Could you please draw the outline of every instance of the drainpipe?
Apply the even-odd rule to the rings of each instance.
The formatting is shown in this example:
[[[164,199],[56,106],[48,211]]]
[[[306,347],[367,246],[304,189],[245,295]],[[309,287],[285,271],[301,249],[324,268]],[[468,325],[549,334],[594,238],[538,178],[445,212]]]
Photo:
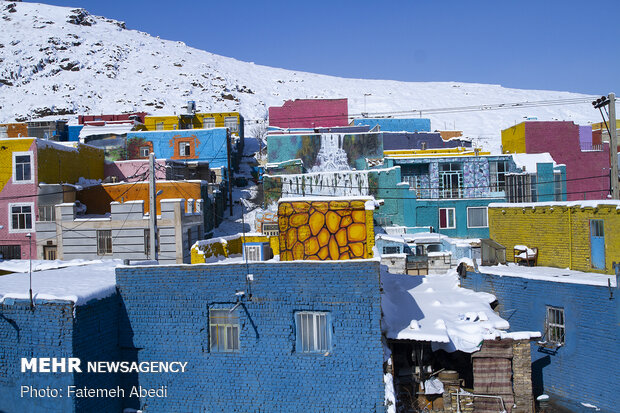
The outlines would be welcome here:
[[[569,269],[572,269],[572,209],[569,205],[568,208],[568,220],[569,250]]]

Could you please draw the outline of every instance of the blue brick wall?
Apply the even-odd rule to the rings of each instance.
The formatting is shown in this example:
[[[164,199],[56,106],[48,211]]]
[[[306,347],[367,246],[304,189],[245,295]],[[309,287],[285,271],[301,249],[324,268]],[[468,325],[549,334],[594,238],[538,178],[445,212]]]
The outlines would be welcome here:
[[[127,357],[134,357],[139,361],[188,361],[188,372],[173,375],[139,374],[133,384],[148,387],[168,386],[168,397],[164,399],[150,398],[140,400],[140,406],[151,411],[331,411],[383,411],[384,386],[382,376],[383,356],[380,327],[379,263],[374,261],[324,263],[300,262],[249,263],[249,271],[255,276],[251,285],[252,301],[246,299],[238,311],[240,322],[240,351],[236,353],[209,352],[209,327],[208,316],[210,308],[232,308],[236,303],[235,291],[240,290],[249,291],[245,281],[246,264],[117,268],[117,283],[123,302],[121,330],[119,336]],[[305,310],[330,312],[332,322],[332,340],[329,354],[304,354],[296,351],[295,312]]]
[[[366,125],[372,128],[378,125],[381,131],[386,131],[399,132],[403,131],[410,132],[430,132],[431,124],[430,119],[422,118],[399,119],[395,118],[363,118],[359,119],[354,119],[353,123],[355,126]]]
[[[25,412],[120,411],[120,399],[81,399],[75,400],[67,397],[66,388],[70,385],[93,388],[111,388],[117,386],[117,378],[112,375],[101,374],[43,373],[21,373],[21,357],[44,357],[80,357],[84,371],[86,361],[97,360],[118,360],[117,340],[118,318],[118,296],[114,295],[105,299],[89,303],[76,309],[76,317],[78,321],[74,321],[73,303],[68,301],[55,301],[37,302],[35,308],[31,310],[29,300],[7,300],[0,308],[0,412]],[[40,389],[62,389],[63,398],[52,398],[20,397],[20,389],[22,385],[29,386]]]
[[[555,353],[547,351],[533,343],[531,348],[532,360],[532,377],[535,395],[548,394],[558,402],[564,404],[573,411],[593,411],[583,408],[580,403],[590,403],[609,413],[618,411],[620,380],[620,359],[618,355],[618,344],[620,340],[620,296],[618,288],[611,288],[614,298],[610,300],[610,290],[605,287],[533,280],[515,277],[506,277],[468,272],[462,283],[464,287],[493,294],[498,298],[500,315],[511,323],[510,331],[539,331],[544,334],[546,313],[546,305],[564,308],[566,331],[565,346],[559,348]]]

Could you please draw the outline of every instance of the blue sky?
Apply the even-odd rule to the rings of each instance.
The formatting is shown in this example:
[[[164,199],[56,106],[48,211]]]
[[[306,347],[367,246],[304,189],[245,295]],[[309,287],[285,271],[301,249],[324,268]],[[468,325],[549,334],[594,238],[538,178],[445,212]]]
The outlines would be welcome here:
[[[128,28],[140,30],[165,39],[183,41],[188,45],[214,53],[269,66],[345,77],[413,81],[455,81],[496,84],[514,88],[560,90],[593,94],[620,93],[618,73],[620,66],[620,0],[600,0],[596,2],[569,0],[493,0],[433,0],[385,1],[314,0],[307,2],[288,0],[217,2],[213,1],[77,0],[49,0],[47,4],[85,8],[94,14],[125,21]]]

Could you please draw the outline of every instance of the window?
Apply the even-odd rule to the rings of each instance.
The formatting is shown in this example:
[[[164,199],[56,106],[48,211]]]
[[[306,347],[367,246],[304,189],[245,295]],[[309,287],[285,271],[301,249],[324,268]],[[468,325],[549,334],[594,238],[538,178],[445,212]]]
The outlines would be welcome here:
[[[224,124],[225,127],[229,128],[231,132],[238,132],[238,118],[236,117],[225,117]]]
[[[236,311],[231,311],[228,309],[211,309],[209,313],[210,335],[210,351],[215,352],[239,352],[239,319]]]
[[[34,182],[33,173],[32,152],[13,152],[13,183],[30,183]]]
[[[497,161],[489,163],[490,179],[490,191],[494,192],[505,191],[505,177],[508,170],[508,166],[506,161]]]
[[[38,221],[51,222],[55,221],[55,209],[54,205],[47,205],[43,206],[39,205],[38,208]]]
[[[455,219],[455,208],[439,208],[439,229],[447,229],[456,228]]]
[[[562,177],[561,173],[554,173],[554,200],[557,201],[562,201],[563,190],[562,187]]]
[[[33,229],[33,219],[32,215],[34,207],[34,203],[23,203],[21,204],[9,204],[10,221],[10,225],[9,232],[27,232]]]
[[[396,246],[385,246],[387,247],[383,247],[383,254],[396,254],[400,253],[400,247]]]
[[[508,202],[514,203],[525,202],[535,202],[537,198],[537,191],[532,192],[532,188],[535,187],[536,183],[535,175],[531,174],[510,174],[506,176],[506,195]],[[531,184],[534,177],[534,185]]]
[[[278,236],[279,234],[279,225],[276,223],[263,223],[262,226],[262,233],[267,236]]]
[[[440,165],[439,169],[440,189],[440,198],[462,198],[463,178],[463,171],[461,163],[445,163]]]
[[[261,246],[259,245],[244,245],[244,258],[248,260],[249,261],[260,261],[261,259]]]
[[[604,220],[600,219],[591,219],[590,222],[591,236],[596,237],[604,237]]]
[[[97,255],[101,255],[112,254],[112,243],[111,230],[96,230],[97,238]]]
[[[553,343],[559,345],[563,345],[565,342],[565,328],[564,311],[562,308],[547,306],[546,330],[546,342]]]
[[[150,229],[146,228],[148,229],[144,229],[144,253],[148,258],[150,255]],[[157,231],[156,248],[158,253],[160,250],[160,246],[159,231]]]
[[[156,122],[155,127],[156,130],[164,130],[164,122]]]
[[[203,119],[203,128],[206,129],[215,128],[215,119],[213,118],[206,117],[204,118]]]
[[[467,207],[467,222],[468,228],[484,228],[488,227],[488,211],[487,207]]]
[[[297,312],[295,316],[296,324],[296,333],[297,351],[306,353],[315,352],[319,352],[323,353],[329,351],[331,343],[331,336],[330,332],[331,322],[329,313],[321,312]]]
[[[190,150],[190,143],[188,142],[180,142],[179,145],[179,156],[183,157],[187,157],[191,155]]]
[[[5,259],[22,259],[21,254],[21,246],[19,245],[0,245],[0,258]]]
[[[146,158],[149,157],[150,151],[150,147],[146,146],[144,147],[140,147],[139,152],[140,150],[140,157]]]

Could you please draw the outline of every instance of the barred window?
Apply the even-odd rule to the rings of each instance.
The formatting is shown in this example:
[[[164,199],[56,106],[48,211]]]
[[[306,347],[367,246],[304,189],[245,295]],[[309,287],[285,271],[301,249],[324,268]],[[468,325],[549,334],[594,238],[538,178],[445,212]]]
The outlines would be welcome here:
[[[235,310],[231,312],[229,309],[211,309],[209,313],[210,335],[210,351],[215,352],[239,352],[239,320],[238,315]]]
[[[97,255],[103,255],[112,254],[112,243],[111,230],[96,230],[97,238]]]
[[[301,312],[297,312],[295,316],[296,320],[296,333],[297,351],[305,353],[318,352],[327,352],[331,344],[331,334],[330,336],[331,322],[329,313],[323,312],[310,312],[305,311]]]
[[[565,328],[564,309],[561,308],[548,306],[547,308],[546,329],[546,340],[551,343],[562,345],[565,343]]]
[[[237,117],[225,117],[224,124],[225,122],[225,127],[229,128],[231,132],[238,132],[238,124],[239,122]]]
[[[396,254],[400,253],[400,247],[396,246],[385,246],[387,247],[383,247],[383,254]]]

